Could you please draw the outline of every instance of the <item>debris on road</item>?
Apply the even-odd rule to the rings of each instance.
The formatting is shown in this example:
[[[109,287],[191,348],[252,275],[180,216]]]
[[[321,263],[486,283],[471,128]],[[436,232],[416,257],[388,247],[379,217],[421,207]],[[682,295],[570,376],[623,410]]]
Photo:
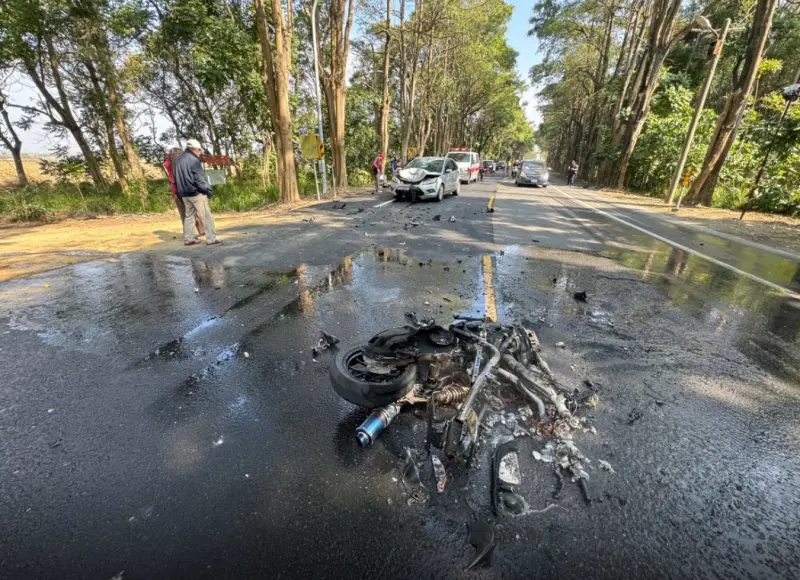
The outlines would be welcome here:
[[[599,460],[599,464],[602,469],[613,474],[616,473],[608,461],[604,460]]]
[[[441,219],[441,215],[439,214],[433,216],[432,221],[440,221]]]
[[[302,222],[309,223],[314,223],[316,220],[314,216],[309,217],[311,218],[304,218],[303,217]]]
[[[573,294],[573,298],[578,301],[586,302],[587,300],[587,293],[584,291],[578,291]]]
[[[451,215],[449,219],[450,224],[451,223],[455,223],[456,221],[456,217]]]
[[[554,346],[560,348],[565,348],[565,343],[562,341],[558,341],[560,342],[556,342]]]
[[[434,472],[437,482],[437,488],[439,493],[443,493],[445,491],[446,483],[446,472],[444,466],[438,456],[431,454],[431,461],[433,466]]]
[[[469,538],[469,543],[476,548],[476,554],[472,561],[468,564],[465,570],[468,571],[477,567],[489,564],[496,544],[496,538],[493,526],[486,520],[479,519],[468,524]]]
[[[318,345],[321,350],[326,350],[335,347],[340,341],[340,339],[333,335],[321,330],[320,333],[320,337]]]

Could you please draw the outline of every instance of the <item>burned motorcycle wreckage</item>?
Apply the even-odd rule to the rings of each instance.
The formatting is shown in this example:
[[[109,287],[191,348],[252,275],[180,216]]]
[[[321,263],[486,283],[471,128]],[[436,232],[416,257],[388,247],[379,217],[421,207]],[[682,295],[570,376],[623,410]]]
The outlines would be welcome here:
[[[540,422],[570,421],[572,397],[568,389],[560,385],[542,356],[540,344],[534,332],[519,325],[500,324],[484,318],[454,316],[454,322],[447,328],[437,325],[433,319],[422,319],[408,312],[405,326],[386,330],[374,336],[366,344],[340,349],[330,370],[330,378],[335,391],[343,398],[356,405],[373,409],[372,413],[357,429],[356,436],[363,447],[369,447],[405,406],[426,404],[428,425],[426,448],[432,444],[434,419],[438,408],[450,409],[438,417],[447,417],[439,442],[445,456],[452,460],[472,457],[483,417],[489,405],[488,385],[506,385],[518,391],[536,410]]]

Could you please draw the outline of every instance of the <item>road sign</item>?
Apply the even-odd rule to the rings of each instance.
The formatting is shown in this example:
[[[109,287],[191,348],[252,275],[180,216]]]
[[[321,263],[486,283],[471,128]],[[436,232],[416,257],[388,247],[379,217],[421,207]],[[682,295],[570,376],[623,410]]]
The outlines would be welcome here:
[[[324,148],[323,144],[316,135],[312,134],[301,136],[301,149],[304,157],[308,159],[322,159],[324,156]]]
[[[228,156],[222,155],[201,155],[201,161],[206,164],[218,166],[229,166],[234,165],[232,161]]]
[[[688,187],[690,183],[691,177],[691,166],[687,166],[687,167],[683,176],[682,182],[682,186],[684,187]]]

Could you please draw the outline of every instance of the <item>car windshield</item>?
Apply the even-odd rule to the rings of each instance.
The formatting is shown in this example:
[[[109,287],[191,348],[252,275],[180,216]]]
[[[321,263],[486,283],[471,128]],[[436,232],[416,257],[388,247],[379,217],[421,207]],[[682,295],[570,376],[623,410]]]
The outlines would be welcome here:
[[[457,162],[469,162],[470,160],[471,153],[465,152],[458,152],[454,153],[449,153],[447,156]]]
[[[536,162],[535,161],[531,162],[524,162],[523,165],[523,169],[526,170],[540,170],[544,168],[544,164],[540,162]]]
[[[434,158],[424,157],[415,159],[408,164],[406,168],[421,168],[428,172],[442,173],[442,166],[443,158]]]
[[[493,162],[491,161],[484,161],[483,166],[485,167],[489,167],[491,166]]]

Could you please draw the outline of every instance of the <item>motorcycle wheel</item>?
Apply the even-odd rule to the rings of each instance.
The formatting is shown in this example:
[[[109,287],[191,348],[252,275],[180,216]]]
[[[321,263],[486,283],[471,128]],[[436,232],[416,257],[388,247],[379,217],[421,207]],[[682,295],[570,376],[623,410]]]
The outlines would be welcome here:
[[[363,350],[361,346],[353,346],[339,351],[335,358],[334,363],[330,368],[330,379],[333,387],[337,394],[346,400],[356,405],[369,408],[383,406],[393,402],[407,394],[413,386],[416,378],[417,370],[416,363],[398,369],[393,373],[389,375],[371,373],[365,367],[363,359]]]

